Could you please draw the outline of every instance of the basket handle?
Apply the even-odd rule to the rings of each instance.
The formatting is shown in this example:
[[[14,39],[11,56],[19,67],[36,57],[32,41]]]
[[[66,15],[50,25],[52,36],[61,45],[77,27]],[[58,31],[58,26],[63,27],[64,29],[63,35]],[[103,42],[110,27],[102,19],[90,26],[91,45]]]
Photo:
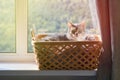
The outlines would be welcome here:
[[[35,38],[35,30],[33,29],[31,29],[31,35],[33,41]]]
[[[47,34],[39,34],[35,35],[35,30],[33,29],[31,29],[31,36],[33,41],[41,40],[43,38],[47,36],[49,35]]]

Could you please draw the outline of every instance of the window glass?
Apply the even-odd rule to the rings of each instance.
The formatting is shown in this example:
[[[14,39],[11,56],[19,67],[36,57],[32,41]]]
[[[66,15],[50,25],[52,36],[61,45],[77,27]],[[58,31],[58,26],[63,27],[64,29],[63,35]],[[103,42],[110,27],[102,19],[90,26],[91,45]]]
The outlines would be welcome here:
[[[15,34],[16,36],[15,25],[15,0],[0,0],[0,52],[2,53],[7,52],[11,52],[9,53],[13,52],[12,53],[16,51],[16,44],[15,46],[16,42]]]
[[[35,29],[36,27],[36,33],[42,32],[53,33],[62,33],[66,32],[67,28],[67,23],[68,21],[72,21],[74,23],[79,23],[83,20],[85,20],[86,24],[86,28],[89,34],[90,33],[98,33],[97,29],[94,25],[93,27],[93,21],[90,8],[89,1],[87,0],[28,0],[28,52],[32,52],[33,50],[32,51],[31,38],[30,29],[34,26]]]

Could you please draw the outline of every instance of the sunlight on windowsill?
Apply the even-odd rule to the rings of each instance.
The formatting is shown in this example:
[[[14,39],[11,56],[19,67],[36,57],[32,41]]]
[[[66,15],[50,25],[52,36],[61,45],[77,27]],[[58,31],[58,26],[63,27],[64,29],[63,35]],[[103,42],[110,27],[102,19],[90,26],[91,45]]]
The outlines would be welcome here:
[[[54,75],[58,76],[62,75],[66,76],[64,75],[69,76],[95,76],[96,74],[96,70],[44,70],[40,71],[38,68],[38,66],[35,62],[27,63],[19,63],[15,62],[17,63],[13,62],[3,62],[5,63],[0,63],[0,75],[5,75],[3,76],[7,75],[11,76],[12,74],[12,76],[16,75],[14,76],[18,75],[22,75],[33,76],[31,75],[42,76],[40,75],[49,76],[47,75],[56,76]]]
[[[13,62],[7,62],[3,63],[0,63],[0,70],[38,70],[38,68],[37,64],[33,62],[29,63],[19,63],[15,62],[17,63]]]

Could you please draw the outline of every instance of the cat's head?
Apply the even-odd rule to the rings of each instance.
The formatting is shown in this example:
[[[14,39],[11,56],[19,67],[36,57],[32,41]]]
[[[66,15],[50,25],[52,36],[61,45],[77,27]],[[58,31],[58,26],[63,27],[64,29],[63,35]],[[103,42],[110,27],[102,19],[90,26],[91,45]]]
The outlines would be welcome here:
[[[78,37],[79,39],[81,35],[85,33],[85,22],[83,20],[81,23],[77,24],[73,24],[72,22],[68,22],[68,28],[67,37],[68,39],[78,41]]]

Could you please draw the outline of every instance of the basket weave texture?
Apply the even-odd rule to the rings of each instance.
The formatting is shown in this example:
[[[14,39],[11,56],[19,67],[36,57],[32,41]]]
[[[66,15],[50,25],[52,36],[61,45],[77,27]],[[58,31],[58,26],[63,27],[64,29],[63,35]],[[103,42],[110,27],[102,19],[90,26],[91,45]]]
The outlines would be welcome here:
[[[64,42],[66,41],[62,42],[63,41],[59,42],[54,42],[56,41],[48,42],[40,42],[34,41],[33,44],[34,53],[36,54],[37,63],[38,63],[40,71],[41,70],[92,70],[97,68],[99,63],[99,58],[101,54],[102,45],[100,41],[87,41],[71,42]]]

